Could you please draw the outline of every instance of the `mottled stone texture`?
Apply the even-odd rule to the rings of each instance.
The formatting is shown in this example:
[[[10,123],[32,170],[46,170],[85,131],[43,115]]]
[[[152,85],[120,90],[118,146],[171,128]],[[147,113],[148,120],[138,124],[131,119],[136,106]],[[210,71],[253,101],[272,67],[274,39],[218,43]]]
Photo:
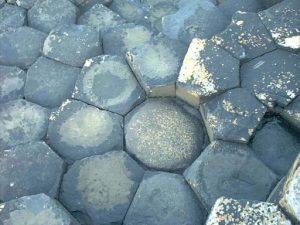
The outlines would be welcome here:
[[[15,28],[23,26],[26,21],[26,11],[23,9],[14,5],[6,4],[0,9],[0,33],[1,33],[10,28]]]

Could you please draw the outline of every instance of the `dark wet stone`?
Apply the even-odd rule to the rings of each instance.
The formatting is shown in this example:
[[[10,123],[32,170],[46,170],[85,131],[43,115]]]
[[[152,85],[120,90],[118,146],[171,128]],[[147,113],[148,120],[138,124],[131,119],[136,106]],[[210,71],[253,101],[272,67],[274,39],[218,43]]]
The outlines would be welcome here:
[[[187,184],[181,175],[162,172],[146,172],[142,181],[125,218],[123,225],[158,225],[165,224],[180,225],[184,224],[195,225],[199,225],[203,223],[205,218],[205,209],[200,204],[196,196]]]
[[[124,115],[134,107],[135,105],[144,100],[145,94],[143,90],[140,86],[132,72],[124,59],[118,56],[101,55],[87,60],[78,78],[72,97],[83,101],[98,107]]]
[[[142,179],[144,171],[138,164],[123,151],[113,151],[102,155],[89,157],[75,162],[70,168],[63,178],[60,200],[70,211],[78,211],[84,214],[89,220],[86,224],[94,225],[103,224],[120,224],[124,217],[138,187],[139,183]]]
[[[279,201],[282,195],[283,187],[285,183],[287,177],[286,176],[282,178],[281,179],[277,184],[268,197],[267,202],[269,202],[274,203],[278,205],[279,203]]]
[[[8,4],[6,4],[1,8],[0,6],[0,33],[5,31],[10,28],[16,28],[20,27],[24,25],[26,20],[26,11],[20,7]]]
[[[0,150],[8,149],[19,144],[42,139],[45,135],[47,130],[48,122],[49,111],[46,109],[40,106],[24,100],[22,99],[18,99],[7,102],[0,105]]]
[[[236,143],[220,141],[215,141],[210,144],[184,173],[185,178],[207,209],[209,210],[217,199],[222,196],[239,199],[244,199],[264,201],[267,197],[272,189],[276,184],[277,180],[277,176],[267,167],[251,153],[251,149],[245,145]]]
[[[123,132],[122,128],[123,118],[119,115],[108,112],[75,100],[66,100],[59,108],[51,114],[48,132],[47,136],[49,145],[68,161],[72,161],[84,158],[90,156],[103,153],[115,149],[123,149]]]
[[[274,5],[283,1],[284,0],[261,0],[265,6],[267,8],[268,8]]]
[[[19,225],[46,225],[44,224],[53,225],[80,225],[61,204],[56,200],[51,198],[44,194],[39,194],[37,195],[27,196],[4,203],[0,205],[0,224]]]
[[[285,119],[291,124],[295,127],[300,130],[300,96],[299,96],[296,98],[286,107],[284,109],[281,113],[281,116]]]
[[[99,34],[100,33],[90,26],[82,25],[65,25],[59,26],[52,30],[46,39],[44,44],[43,51],[44,55],[50,58],[63,63],[68,64],[72,66],[82,67],[86,59],[96,56],[102,53],[101,44]]]

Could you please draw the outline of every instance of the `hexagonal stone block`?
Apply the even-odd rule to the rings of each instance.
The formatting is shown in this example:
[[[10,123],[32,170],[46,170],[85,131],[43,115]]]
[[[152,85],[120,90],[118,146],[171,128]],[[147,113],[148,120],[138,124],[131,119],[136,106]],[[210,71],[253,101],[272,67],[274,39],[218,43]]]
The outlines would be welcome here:
[[[45,136],[47,129],[48,125],[48,121],[49,111],[45,108],[22,99],[18,99],[7,102],[0,105],[0,150],[8,149],[19,144],[41,139]]]
[[[68,161],[72,161],[93,155],[100,154],[115,149],[123,149],[123,132],[122,128],[123,118],[116,114],[108,112],[75,100],[66,100],[56,111],[51,114],[50,119],[49,127],[47,135],[49,145]]]
[[[265,106],[261,103],[245,89],[238,88],[236,89],[230,90],[223,94],[200,106],[200,110],[206,126],[210,140],[220,139],[223,140],[236,142],[247,143],[253,134],[267,110]]]
[[[108,30],[107,32],[103,33],[103,46],[104,52],[105,54],[114,55],[119,55],[123,57],[125,57],[125,53],[129,50],[140,45],[141,45],[150,40],[153,34],[150,30],[143,26],[130,23],[131,24],[125,24],[117,26]]]
[[[15,28],[23,26],[26,20],[26,11],[20,7],[8,4],[5,4],[0,10],[0,33],[10,28]]]
[[[199,106],[199,104],[204,102],[217,95],[229,89],[239,86],[239,60],[232,57],[229,53],[215,45],[209,41],[200,39],[193,39],[190,45],[187,53],[185,57],[177,80],[176,88],[176,96],[195,106]]]
[[[277,176],[267,167],[251,153],[251,149],[245,145],[236,143],[220,141],[215,141],[210,144],[184,173],[185,178],[207,209],[209,210],[217,199],[222,196],[239,199],[260,200],[265,200],[274,186],[276,185],[277,180]]]
[[[194,225],[198,225],[204,223],[205,209],[202,208],[197,198],[185,181],[181,175],[163,172],[149,172],[151,171],[145,173],[143,181],[142,181],[124,220],[124,225],[137,225],[141,224],[154,225],[168,224],[177,225],[187,224]]]
[[[144,173],[143,169],[131,158],[124,151],[114,151],[101,155],[89,157],[75,162],[64,176],[62,184],[62,191],[60,197],[60,199],[65,206],[71,211],[80,211],[86,218],[86,224],[96,225],[99,224],[120,224],[124,217],[142,178]]]
[[[83,25],[76,25],[71,24],[59,26],[52,30],[46,39],[44,43],[43,51],[44,55],[50,58],[63,63],[68,64],[72,66],[82,67],[86,59],[96,56],[102,53],[100,37],[99,36],[99,32],[93,28],[89,26]]]
[[[277,224],[291,225],[291,223],[285,216],[277,205],[271,203],[243,200],[236,200],[231,198],[221,197],[216,202],[206,222],[206,225],[211,225],[234,224],[258,224],[279,225]]]
[[[291,124],[295,127],[300,130],[300,96],[299,96],[296,98],[286,107],[284,109],[281,113],[281,116],[285,119]]]
[[[260,57],[256,58],[249,62],[242,65],[241,70],[241,76],[242,86],[252,91],[261,102],[267,106],[271,108],[278,106],[283,107],[289,104],[300,92],[300,76],[299,72],[300,68],[300,58],[295,54],[290,53],[282,50],[276,50]]]
[[[59,62],[45,58],[46,57],[40,57],[28,70],[26,84],[24,90],[24,94],[26,99],[38,104],[42,106],[52,108],[60,106],[63,101],[70,97],[74,88],[77,77],[81,70],[78,68],[63,64]]]
[[[23,96],[23,90],[25,82],[26,77],[26,73],[18,67],[0,66],[0,103],[20,98],[24,97]]]
[[[124,115],[125,114],[145,98],[145,94],[143,90],[140,86],[129,67],[123,58],[116,56],[103,55],[96,57],[87,60],[77,81],[72,97],[104,109]]]
[[[36,61],[36,59],[40,56],[42,48],[46,35],[41,32],[29,27],[20,27],[6,32],[0,33],[0,64],[4,65],[13,66],[18,66],[22,68],[27,68]]]
[[[32,27],[42,31],[48,33],[54,28],[61,24],[72,24],[76,22],[76,16],[77,10],[76,6],[71,3],[70,1],[66,0],[46,0],[42,1],[37,1],[34,5],[28,12],[28,24]]]
[[[163,99],[150,99],[135,109],[126,116],[125,121],[125,136],[127,151],[133,155],[144,164],[151,168],[166,170],[178,170],[186,168],[193,160],[197,158],[203,148],[204,140],[204,132],[202,123],[196,116],[189,113],[172,99]]]
[[[43,142],[30,142],[30,143],[18,145],[8,150],[0,151],[0,169],[1,173],[0,182],[0,201],[6,201],[23,196],[44,193],[52,197],[57,197],[61,175],[63,174],[64,168],[63,160],[55,153]]]
[[[80,225],[61,204],[57,201],[48,197],[47,195],[43,194],[39,194],[37,195],[27,196],[4,203],[0,205],[1,210],[0,213],[0,223],[3,224],[19,225],[23,224],[42,225],[46,224],[57,225]]]

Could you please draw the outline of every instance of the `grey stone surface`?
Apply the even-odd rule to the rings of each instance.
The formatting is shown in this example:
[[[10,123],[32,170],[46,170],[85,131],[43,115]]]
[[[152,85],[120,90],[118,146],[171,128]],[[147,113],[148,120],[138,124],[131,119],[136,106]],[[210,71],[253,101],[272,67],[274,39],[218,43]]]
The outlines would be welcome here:
[[[87,11],[91,8],[96,4],[102,4],[106,6],[109,6],[111,4],[112,0],[69,0],[77,6],[79,7],[79,14],[82,14]]]
[[[209,210],[217,199],[222,196],[239,199],[244,199],[264,201],[276,184],[277,180],[277,176],[267,167],[251,153],[251,149],[245,145],[236,143],[219,141],[215,141],[210,144],[184,173],[185,178],[206,208]]]
[[[283,1],[284,0],[261,0],[265,6],[267,8],[268,8],[274,5]]]
[[[0,103],[6,102],[7,101],[16,99],[24,97],[23,96],[24,85],[25,83],[26,77],[26,73],[18,67],[0,66]]]
[[[285,119],[291,124],[299,130],[300,130],[300,96],[298,96],[286,107],[284,109],[281,113],[281,116]]]
[[[6,4],[1,8],[0,6],[0,33],[10,28],[15,28],[20,27],[24,25],[26,21],[26,11],[23,9],[17,6],[8,4]]]
[[[279,201],[282,195],[283,187],[285,183],[287,176],[286,176],[282,178],[281,179],[277,184],[268,197],[267,202],[270,202],[278,205],[279,203]]]
[[[76,22],[76,16],[77,10],[76,6],[71,3],[70,1],[66,0],[45,0],[41,1],[37,1],[34,5],[28,12],[28,22],[29,26],[42,31],[48,34],[52,29],[61,24],[67,24],[71,23],[71,24]]]
[[[36,59],[40,56],[42,49],[43,43],[46,37],[45,34],[32,28],[28,27],[20,27],[15,29],[6,32],[0,33],[0,64],[4,65],[13,66],[18,66],[22,68],[27,68],[36,61]]]
[[[101,44],[99,32],[93,28],[89,26],[83,25],[76,25],[70,24],[68,25],[63,25],[59,26],[52,30],[46,39],[44,43],[43,50],[44,55],[50,58],[63,63],[68,64],[72,66],[82,67],[86,59],[96,56],[102,53],[102,49]]]
[[[53,225],[80,225],[61,204],[57,201],[48,197],[47,195],[43,194],[39,194],[37,195],[27,196],[4,203],[0,205],[1,210],[0,213],[0,224],[19,225],[46,225],[44,224]]]
[[[187,53],[185,57],[177,80],[176,88],[176,96],[184,100],[197,107],[202,103],[219,94],[229,89],[239,86],[239,61],[230,55],[229,53],[207,40],[201,39],[193,39],[190,45]]]
[[[186,46],[177,41],[168,38],[162,37],[155,37],[149,41],[127,52],[126,57],[128,63],[135,74],[140,83],[143,87],[149,96],[153,97],[162,96],[175,96],[175,85],[178,75],[184,56],[186,52]]]
[[[198,225],[203,224],[205,217],[205,209],[203,208],[195,195],[181,175],[162,172],[146,172],[142,181],[124,220],[124,225],[159,225],[164,224],[181,225],[185,224],[194,225]]]
[[[102,55],[87,60],[78,78],[72,97],[104,109],[124,115],[134,107],[135,105],[144,100],[145,94],[126,62],[123,57],[116,56]]]
[[[33,5],[37,2],[41,0],[17,0],[16,2],[16,6],[17,5],[23,8],[28,10],[29,9],[32,7],[33,7]]]
[[[51,114],[50,119],[49,127],[47,135],[49,145],[60,155],[68,161],[70,162],[90,156],[100,154],[115,149],[123,149],[123,132],[122,128],[123,118],[119,115],[108,112],[75,100],[65,100],[59,108]]]
[[[2,8],[6,2],[5,0],[0,0],[0,8]]]
[[[8,150],[0,151],[0,170],[1,174],[0,181],[0,201],[8,201],[23,196],[44,193],[52,197],[57,197],[61,176],[63,174],[64,166],[63,160],[55,153],[43,142],[30,142],[30,143],[18,145]]]
[[[202,123],[197,117],[189,113],[181,106],[171,99],[150,99],[130,112],[125,119],[125,138],[127,151],[133,155],[144,164],[151,168],[165,170],[178,170],[186,168],[191,162],[199,156],[204,144],[204,132]]]
[[[49,111],[46,109],[40,106],[24,100],[22,99],[18,99],[7,102],[0,105],[0,150],[8,149],[19,144],[42,139],[45,135],[47,131]]]
[[[290,53],[286,51],[280,50],[276,50],[260,57],[256,58],[249,62],[242,65],[241,70],[241,85],[246,88],[252,91],[260,101],[270,108],[273,108],[277,106],[283,107],[289,104],[296,96],[300,94],[300,76],[299,72],[300,68],[300,58],[295,54]]]
[[[61,202],[71,211],[78,211],[84,214],[88,220],[85,224],[95,225],[102,224],[119,224],[123,219],[138,187],[139,183],[142,179],[144,171],[140,166],[123,151],[113,151],[102,155],[94,156],[75,162],[64,176],[62,184],[62,191],[60,197]]]

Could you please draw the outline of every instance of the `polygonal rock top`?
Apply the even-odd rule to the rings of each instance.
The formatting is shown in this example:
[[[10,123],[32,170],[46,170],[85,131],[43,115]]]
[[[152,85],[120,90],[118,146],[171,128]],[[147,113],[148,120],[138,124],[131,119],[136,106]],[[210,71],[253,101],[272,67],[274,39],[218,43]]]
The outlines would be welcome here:
[[[284,109],[281,113],[281,116],[288,121],[294,126],[300,130],[300,96],[299,96],[296,98],[286,107]]]
[[[23,9],[17,6],[8,4],[5,4],[0,10],[0,33],[10,28],[15,28],[23,26],[26,20],[26,11]]]

